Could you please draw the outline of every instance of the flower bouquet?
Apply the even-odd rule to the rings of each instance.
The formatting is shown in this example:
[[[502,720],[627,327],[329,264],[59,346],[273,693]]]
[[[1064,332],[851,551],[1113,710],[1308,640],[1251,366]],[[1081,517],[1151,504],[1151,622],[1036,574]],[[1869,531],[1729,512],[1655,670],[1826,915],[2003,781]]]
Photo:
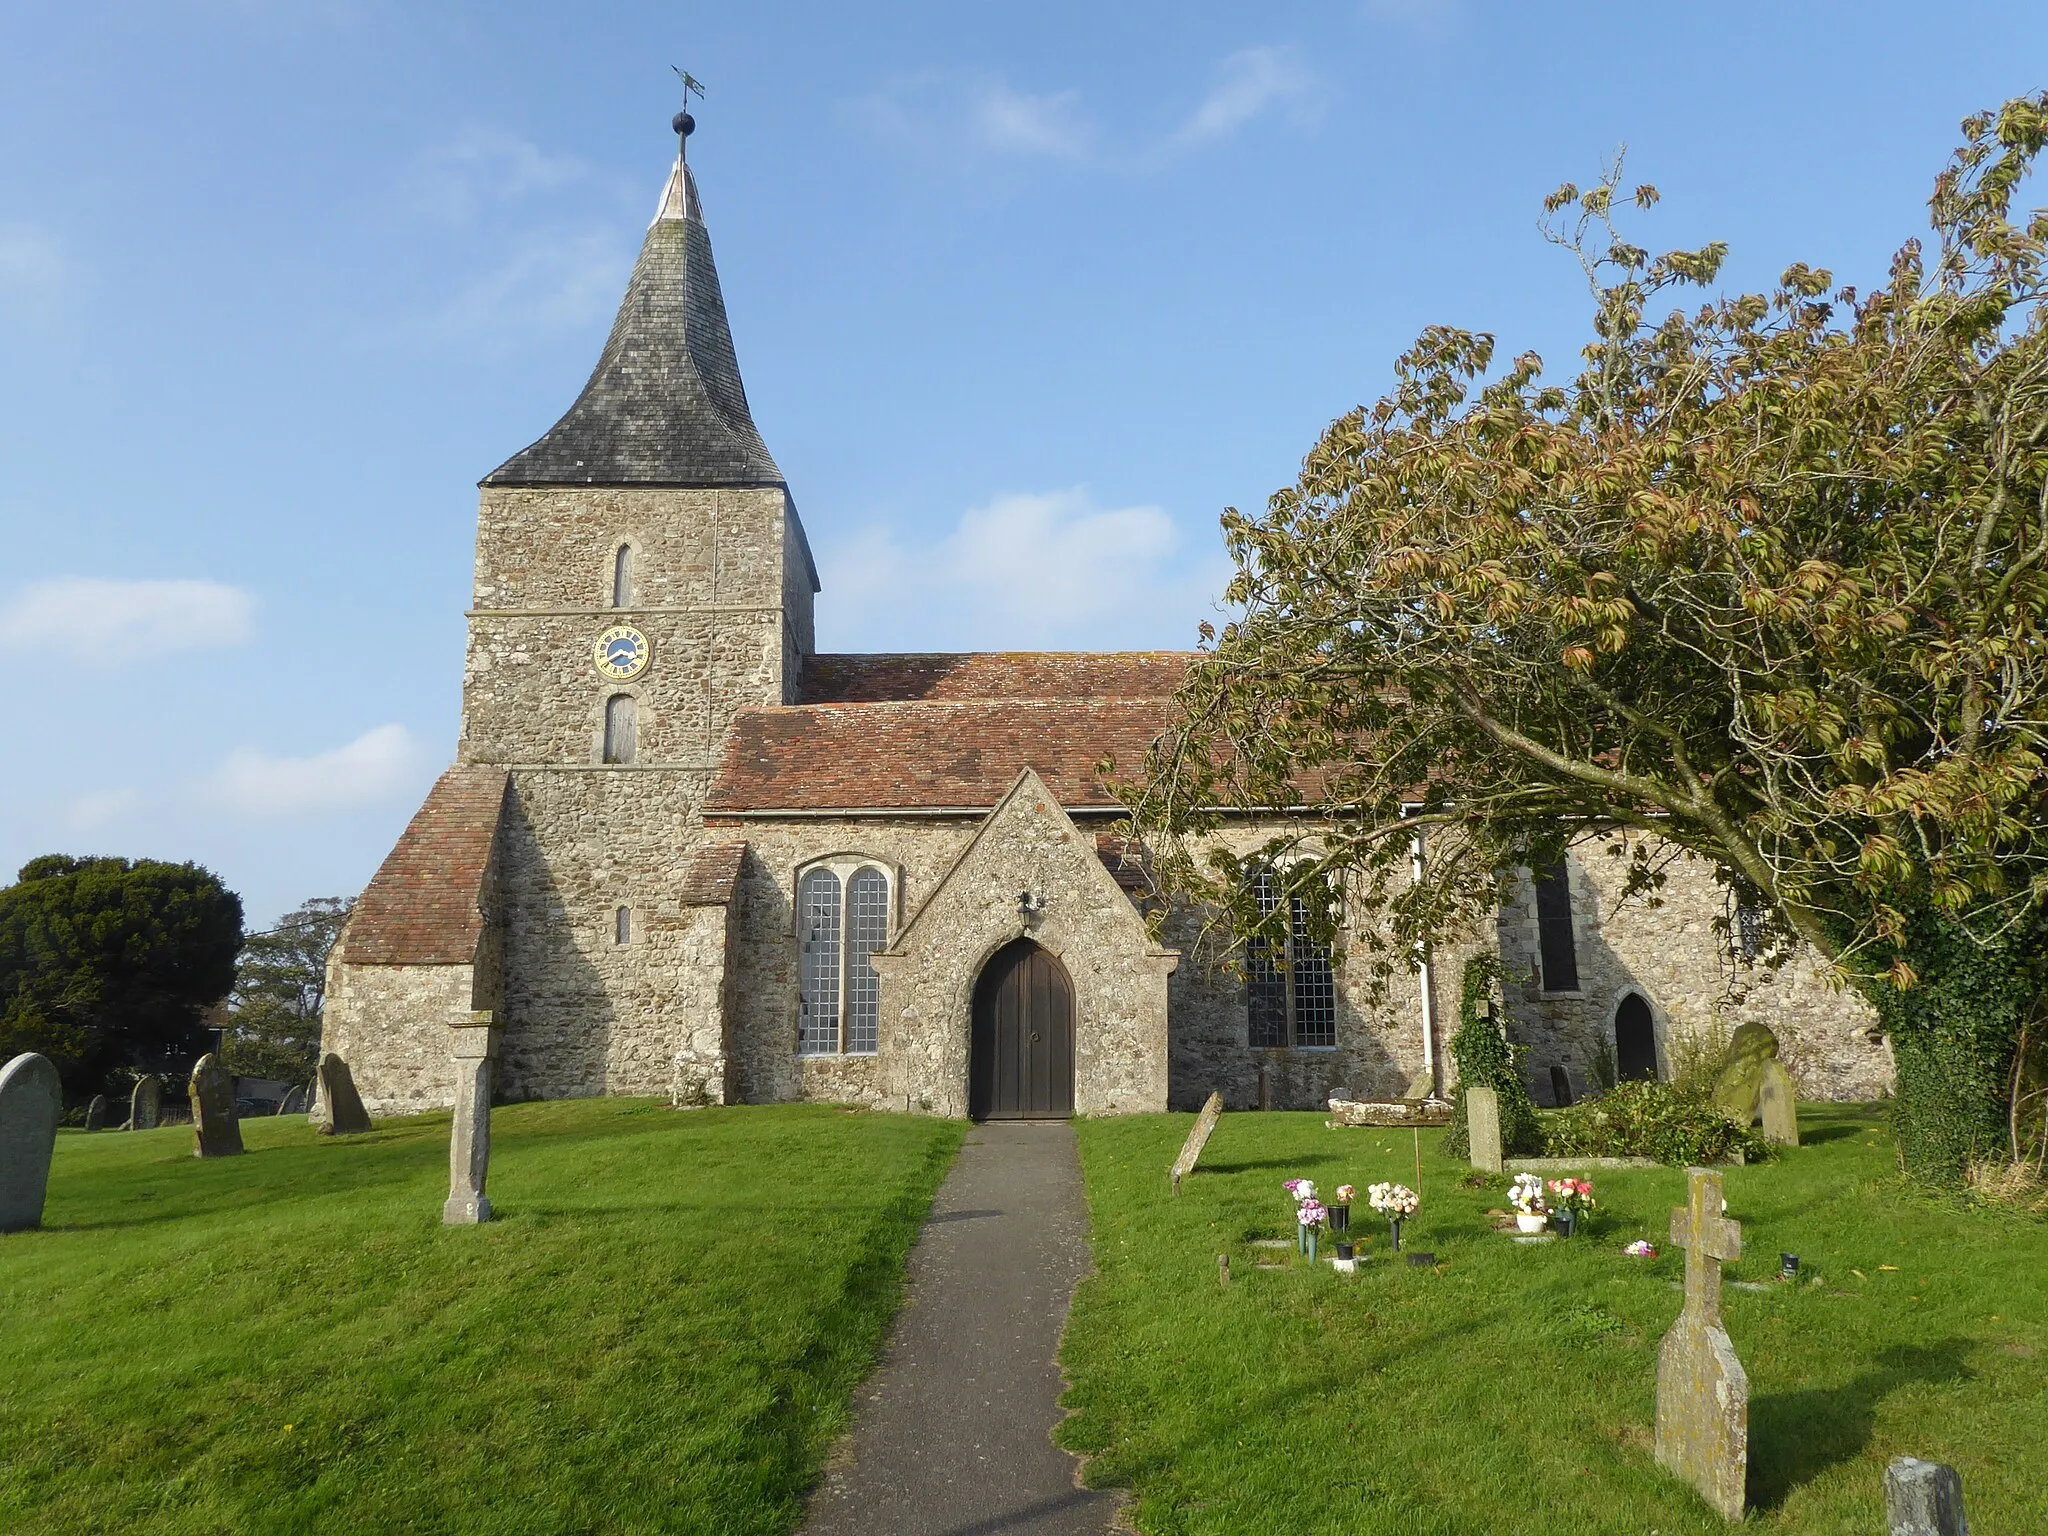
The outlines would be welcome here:
[[[1534,1174],[1522,1173],[1516,1175],[1508,1195],[1509,1202],[1515,1211],[1518,1229],[1525,1234],[1541,1234],[1547,1222],[1547,1207],[1542,1179]]]
[[[1415,1192],[1402,1185],[1393,1183],[1379,1183],[1370,1187],[1367,1198],[1371,1208],[1387,1217],[1390,1222],[1393,1251],[1399,1252],[1402,1221],[1415,1214],[1419,1206],[1419,1199]]]
[[[1291,1179],[1283,1182],[1283,1187],[1297,1204],[1297,1227],[1298,1251],[1305,1254],[1309,1251],[1308,1225],[1300,1221],[1300,1208],[1311,1202],[1317,1202],[1319,1211],[1323,1209],[1318,1201],[1314,1183],[1305,1179]]]
[[[1318,1200],[1312,1196],[1301,1201],[1297,1207],[1297,1223],[1302,1236],[1302,1249],[1311,1264],[1316,1261],[1318,1236],[1327,1218],[1327,1208]]]
[[[1596,1204],[1591,1183],[1581,1179],[1568,1177],[1548,1181],[1549,1205],[1562,1236],[1568,1238],[1574,1235],[1580,1218],[1594,1209]]]
[[[1658,1255],[1658,1249],[1646,1239],[1638,1239],[1626,1245],[1623,1251],[1626,1256],[1641,1259],[1655,1259]]]

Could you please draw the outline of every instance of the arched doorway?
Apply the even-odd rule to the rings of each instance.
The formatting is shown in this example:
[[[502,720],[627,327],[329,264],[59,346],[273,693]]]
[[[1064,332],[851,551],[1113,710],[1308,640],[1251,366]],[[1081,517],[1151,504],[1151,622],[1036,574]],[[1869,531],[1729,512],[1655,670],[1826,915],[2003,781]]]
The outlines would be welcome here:
[[[1028,939],[1020,938],[996,953],[985,965],[974,992],[970,1057],[970,1115],[972,1119],[1065,1118],[1074,1112],[1074,1015],[1071,981],[1059,961]]]
[[[1623,1080],[1655,1081],[1658,1076],[1653,1017],[1649,1005],[1640,994],[1631,993],[1621,1002],[1615,1017],[1616,1058],[1619,1077]]]

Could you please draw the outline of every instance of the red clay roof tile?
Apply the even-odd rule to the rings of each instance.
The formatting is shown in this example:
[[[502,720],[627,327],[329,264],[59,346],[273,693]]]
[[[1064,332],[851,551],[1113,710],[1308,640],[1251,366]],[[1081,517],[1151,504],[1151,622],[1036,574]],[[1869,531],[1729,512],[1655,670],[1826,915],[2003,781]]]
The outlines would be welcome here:
[[[362,895],[348,923],[343,950],[345,963],[380,965],[471,963],[483,930],[484,887],[509,775],[497,768],[457,764],[442,775]]]
[[[805,663],[802,684],[805,704],[1016,699],[1162,698],[1171,694],[1184,678],[1195,652],[1083,653],[1039,652],[987,653],[829,654],[814,656]]]

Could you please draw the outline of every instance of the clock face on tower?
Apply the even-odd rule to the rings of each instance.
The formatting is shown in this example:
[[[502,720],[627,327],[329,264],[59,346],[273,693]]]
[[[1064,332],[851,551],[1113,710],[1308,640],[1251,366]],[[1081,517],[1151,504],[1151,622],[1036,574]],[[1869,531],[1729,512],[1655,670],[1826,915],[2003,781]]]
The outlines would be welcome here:
[[[651,655],[650,643],[642,632],[632,626],[615,626],[604,631],[597,637],[593,653],[594,665],[602,676],[613,681],[627,681],[641,674],[647,666]]]

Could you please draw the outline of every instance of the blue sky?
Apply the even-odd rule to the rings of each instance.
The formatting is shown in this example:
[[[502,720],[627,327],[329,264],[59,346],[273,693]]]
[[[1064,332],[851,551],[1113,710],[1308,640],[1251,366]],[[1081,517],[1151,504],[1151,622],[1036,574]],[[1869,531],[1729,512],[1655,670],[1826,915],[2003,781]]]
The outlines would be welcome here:
[[[252,921],[365,882],[454,746],[477,479],[552,423],[592,365],[666,170],[678,62],[709,85],[692,150],[756,420],[790,480],[820,560],[824,649],[1187,646],[1223,579],[1216,512],[1264,502],[1332,417],[1385,389],[1393,357],[1426,323],[1468,324],[1569,366],[1586,309],[1576,271],[1534,231],[1541,196],[1627,146],[1630,174],[1664,190],[1644,243],[1731,242],[1730,282],[1755,287],[1798,258],[1867,284],[1924,217],[1924,197],[1965,113],[2048,82],[2048,6],[2010,5],[1515,5],[1474,0],[1355,0],[1346,4],[725,5],[389,4],[379,0],[155,0],[149,4],[0,4],[0,869],[53,850],[200,859],[246,896]]]

